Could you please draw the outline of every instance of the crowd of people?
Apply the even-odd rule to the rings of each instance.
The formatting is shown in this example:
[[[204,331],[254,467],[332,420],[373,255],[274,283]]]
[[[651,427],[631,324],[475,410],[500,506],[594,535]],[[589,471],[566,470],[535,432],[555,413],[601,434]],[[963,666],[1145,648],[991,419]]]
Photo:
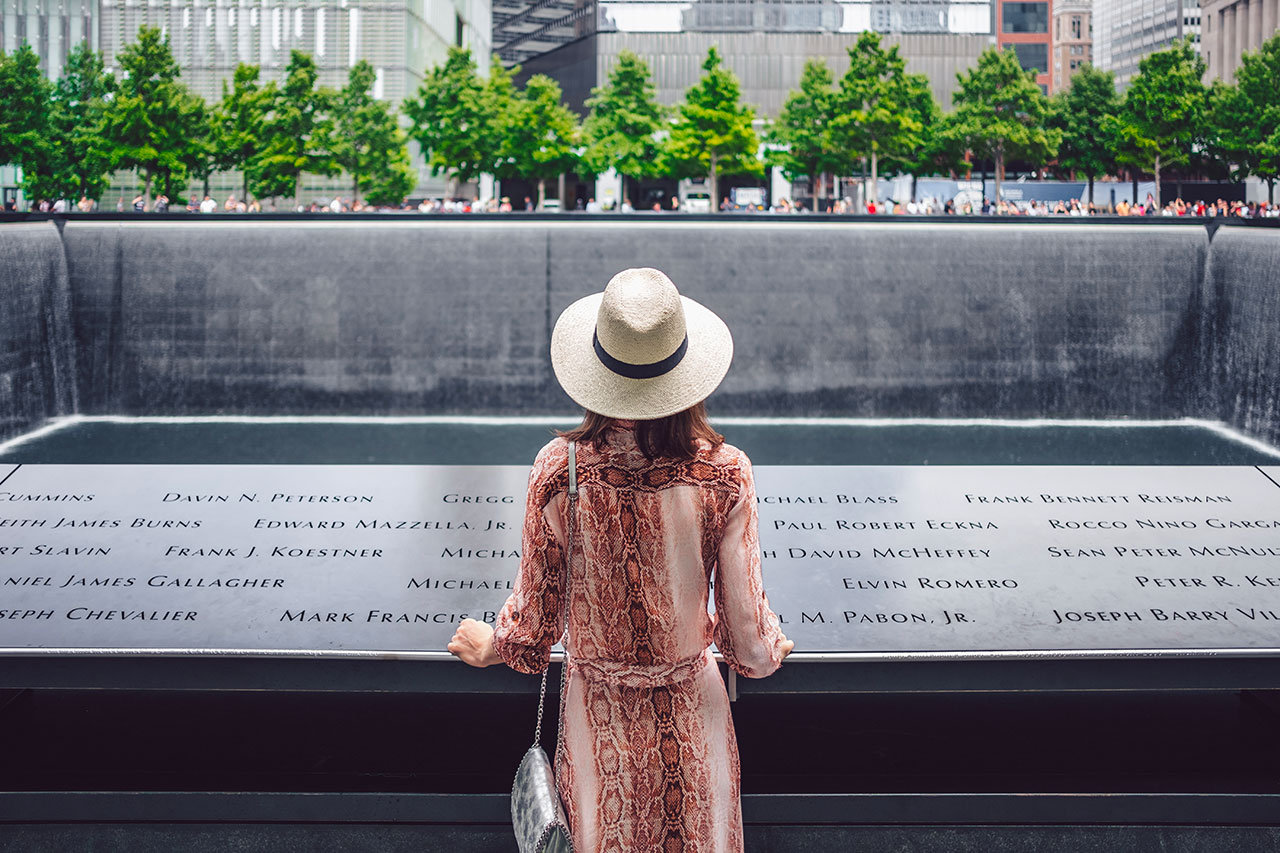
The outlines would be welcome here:
[[[1160,208],[1150,193],[1141,204],[1122,199],[1114,204],[1099,204],[1073,199],[1051,201],[1033,200],[1024,201],[958,198],[945,200],[933,197],[903,202],[891,199],[858,203],[851,198],[820,201],[817,209],[834,215],[1057,217],[1124,216],[1280,218],[1280,204],[1254,201],[1188,201],[1178,198]],[[184,209],[192,214],[287,212],[310,213],[387,213],[404,212],[456,214],[561,211],[558,200],[539,203],[527,196],[514,202],[507,196],[475,200],[428,198],[392,206],[371,204],[357,199],[335,197],[302,204],[281,206],[229,195],[220,202],[207,194],[190,198]],[[770,206],[734,206],[726,196],[719,207],[722,212],[768,212],[776,214],[807,214],[813,209],[804,202],[781,198]],[[128,203],[123,195],[114,203],[116,212],[161,213],[174,210],[164,193],[149,200],[140,193]],[[40,200],[31,206],[31,211],[44,213],[99,212],[99,202],[83,197],[77,202]],[[656,213],[706,212],[684,204],[675,195],[668,202],[657,201],[643,210]],[[577,200],[572,209],[589,213],[613,212],[614,206],[590,198]],[[632,213],[634,208],[624,199],[621,212]],[[16,211],[16,203],[7,201],[5,211]]]

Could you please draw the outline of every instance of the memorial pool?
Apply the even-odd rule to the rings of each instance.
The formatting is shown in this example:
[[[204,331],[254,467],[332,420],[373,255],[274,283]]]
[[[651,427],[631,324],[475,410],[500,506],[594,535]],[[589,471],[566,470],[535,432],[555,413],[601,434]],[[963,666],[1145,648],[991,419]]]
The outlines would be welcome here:
[[[389,464],[407,465],[481,464],[528,465],[555,429],[573,426],[573,418],[537,417],[313,417],[103,417],[66,417],[0,445],[0,463],[115,464]],[[1274,464],[1280,450],[1215,423],[1193,419],[1156,421],[867,419],[837,418],[729,418],[714,419],[716,426],[759,465],[1241,465]]]

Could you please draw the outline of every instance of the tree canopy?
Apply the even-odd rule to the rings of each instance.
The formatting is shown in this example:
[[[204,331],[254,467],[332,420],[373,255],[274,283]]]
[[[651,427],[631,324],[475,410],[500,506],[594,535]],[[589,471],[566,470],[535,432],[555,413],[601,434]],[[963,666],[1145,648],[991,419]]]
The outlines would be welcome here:
[[[493,100],[493,89],[488,92],[469,50],[450,47],[446,63],[429,70],[415,97],[406,100],[402,109],[414,124],[408,134],[419,143],[433,175],[445,173],[455,182],[471,180],[493,166],[494,152],[489,107]],[[456,195],[456,185],[449,194]]]
[[[539,208],[544,204],[546,181],[573,170],[578,166],[579,129],[576,115],[562,103],[562,94],[559,84],[546,75],[534,75],[529,80],[523,92],[513,103],[509,113],[512,119],[511,127],[504,135],[506,143],[504,151],[509,169],[514,174],[537,181]]]
[[[647,63],[629,50],[623,50],[619,54],[605,85],[593,88],[591,97],[586,103],[588,114],[582,129],[583,152],[582,161],[587,170],[597,174],[613,169],[621,176],[624,184],[622,194],[626,199],[625,181],[628,177],[636,179],[655,175],[659,171],[662,146],[658,136],[663,130],[667,111],[658,103]]]
[[[740,104],[740,86],[735,74],[722,66],[717,48],[712,45],[702,66],[705,74],[687,92],[684,102],[679,104],[666,149],[668,171],[677,177],[708,177],[713,210],[719,209],[718,179],[721,174],[738,174],[759,175],[763,170],[757,155],[759,141],[752,126],[755,115],[750,107]]]
[[[957,74],[959,89],[953,97],[955,110],[947,119],[941,132],[944,138],[954,146],[995,162],[995,197],[999,201],[1006,162],[1015,158],[1043,164],[1057,153],[1062,131],[1045,127],[1048,114],[1048,101],[1034,80],[1034,72],[1023,70],[1014,51],[988,48],[980,55],[976,68]]]
[[[377,73],[369,62],[361,60],[350,69],[347,84],[337,95],[334,102],[332,147],[334,162],[352,177],[353,200],[358,200],[362,191],[375,204],[391,200],[398,204],[411,190],[416,178],[410,166],[405,135],[399,127],[390,105],[373,97],[372,92]]]
[[[124,48],[118,58],[122,74],[114,94],[103,113],[103,137],[107,143],[107,159],[113,168],[137,169],[142,179],[145,202],[150,204],[153,181],[159,179],[166,194],[175,194],[183,184],[196,147],[204,143],[206,118],[204,102],[179,81],[180,69],[171,51],[168,40],[158,28],[141,27],[135,41]]]
[[[846,165],[851,173],[854,159],[865,157],[871,164],[871,199],[875,201],[879,159],[886,155],[896,160],[921,147],[924,125],[913,107],[917,106],[918,84],[905,70],[905,61],[900,55],[896,44],[885,50],[879,33],[866,30],[849,50],[850,66],[841,79],[834,97],[834,112],[829,132],[836,148],[847,155]]]
[[[1156,186],[1156,206],[1160,205],[1161,168],[1187,164],[1192,156],[1194,146],[1203,139],[1208,93],[1202,81],[1206,66],[1189,40],[1181,40],[1168,49],[1150,54],[1139,62],[1139,72],[1129,84],[1119,115],[1109,123],[1117,143],[1119,161],[1153,172]]]
[[[1075,74],[1068,89],[1055,95],[1051,102],[1049,126],[1063,134],[1057,155],[1060,168],[1085,175],[1089,184],[1089,202],[1093,201],[1094,182],[1096,178],[1113,172],[1116,164],[1114,140],[1110,137],[1109,121],[1120,112],[1121,101],[1116,91],[1113,72],[1098,70],[1086,62]]]
[[[294,49],[286,69],[284,82],[277,92],[263,126],[265,143],[253,161],[250,188],[259,198],[299,196],[303,173],[334,175],[338,170],[332,155],[332,107],[336,93],[317,85],[318,73],[314,59],[308,54]]]
[[[825,174],[839,170],[844,162],[832,141],[830,131],[835,95],[832,72],[823,59],[806,61],[797,89],[791,91],[776,120],[768,126],[766,140],[770,146],[767,157],[769,163],[780,168],[789,181],[794,182],[801,177],[809,177],[816,206]]]

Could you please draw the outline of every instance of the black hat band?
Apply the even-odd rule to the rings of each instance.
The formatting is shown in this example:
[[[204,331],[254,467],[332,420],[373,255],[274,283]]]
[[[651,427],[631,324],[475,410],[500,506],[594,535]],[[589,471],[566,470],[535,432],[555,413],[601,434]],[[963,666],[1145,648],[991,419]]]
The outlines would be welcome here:
[[[611,371],[626,378],[639,379],[656,378],[669,372],[681,362],[688,350],[688,335],[686,334],[679,347],[669,356],[660,361],[647,364],[634,364],[618,360],[609,354],[600,343],[597,333],[593,332],[593,347],[600,362]]]

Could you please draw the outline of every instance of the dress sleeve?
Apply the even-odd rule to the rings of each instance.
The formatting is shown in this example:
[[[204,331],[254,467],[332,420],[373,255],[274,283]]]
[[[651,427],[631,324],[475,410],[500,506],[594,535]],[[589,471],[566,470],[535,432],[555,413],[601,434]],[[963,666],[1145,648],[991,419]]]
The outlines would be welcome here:
[[[555,511],[562,499],[557,497],[553,477],[555,467],[554,454],[545,449],[536,460],[531,472],[523,528],[520,567],[513,591],[498,614],[493,640],[495,652],[509,667],[524,673],[539,673],[548,666],[551,647],[559,640],[563,627],[563,594],[565,562],[558,516]]]
[[[782,662],[781,645],[784,639],[777,616],[770,608],[763,588],[755,487],[749,460],[744,455],[741,459],[741,489],[737,500],[730,510],[718,553],[714,592],[716,616],[714,635],[716,645],[728,664],[738,673],[746,677],[759,678],[775,672]]]

